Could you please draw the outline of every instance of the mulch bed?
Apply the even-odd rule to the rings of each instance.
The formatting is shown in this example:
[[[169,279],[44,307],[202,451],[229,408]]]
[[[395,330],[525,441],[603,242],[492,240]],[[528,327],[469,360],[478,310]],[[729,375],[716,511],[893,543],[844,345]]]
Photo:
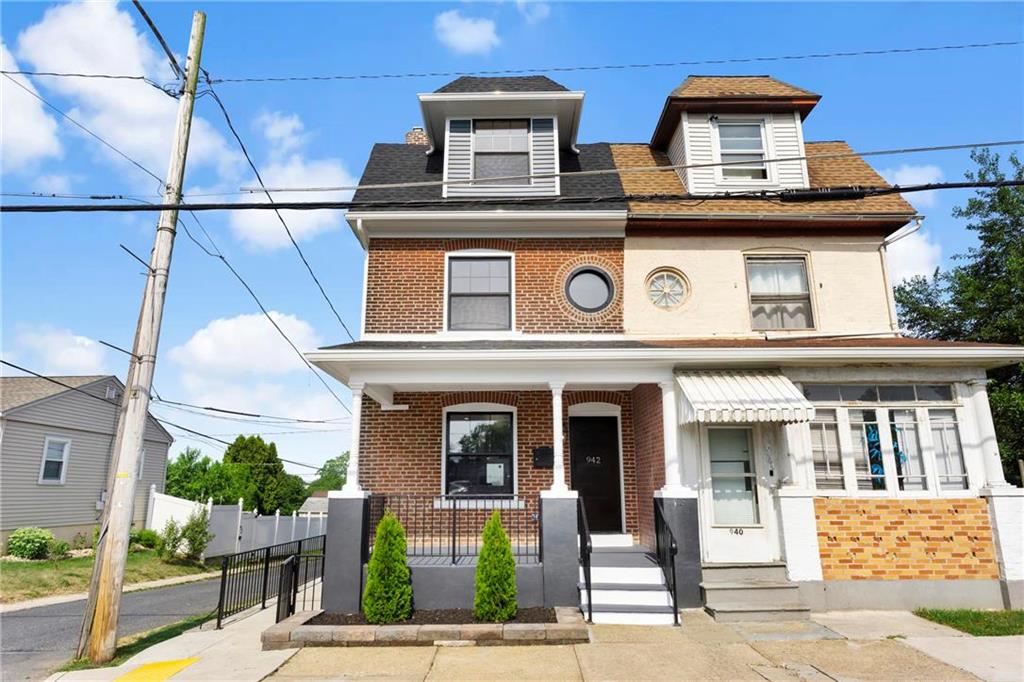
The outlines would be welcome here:
[[[394,625],[420,625],[437,624],[452,625],[473,623],[477,622],[471,609],[438,609],[436,610],[415,610],[410,619],[396,623]],[[557,623],[554,608],[532,607],[518,610],[515,618],[506,622],[511,623]],[[321,613],[308,621],[305,625],[369,625],[362,614],[337,614]]]

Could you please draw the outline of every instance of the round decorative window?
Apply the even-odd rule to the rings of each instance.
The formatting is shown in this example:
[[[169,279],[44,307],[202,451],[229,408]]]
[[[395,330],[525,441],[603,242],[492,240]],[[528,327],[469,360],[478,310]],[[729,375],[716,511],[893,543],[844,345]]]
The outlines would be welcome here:
[[[646,286],[648,298],[657,307],[663,309],[671,309],[681,305],[687,294],[687,284],[681,273],[672,269],[665,268],[657,270],[649,276]]]
[[[593,313],[604,309],[613,301],[614,289],[610,276],[601,269],[591,266],[586,266],[577,269],[571,273],[567,280],[565,289],[567,298],[573,306],[584,312]]]

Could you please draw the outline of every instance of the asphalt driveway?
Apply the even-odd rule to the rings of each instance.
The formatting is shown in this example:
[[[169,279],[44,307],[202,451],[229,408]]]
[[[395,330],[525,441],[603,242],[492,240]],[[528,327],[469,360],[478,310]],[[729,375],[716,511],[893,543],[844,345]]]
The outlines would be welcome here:
[[[72,657],[78,640],[85,600],[75,601],[0,614],[0,668],[3,680],[40,680]],[[216,610],[220,580],[214,579],[128,593],[123,596],[118,630],[119,638],[145,631]]]

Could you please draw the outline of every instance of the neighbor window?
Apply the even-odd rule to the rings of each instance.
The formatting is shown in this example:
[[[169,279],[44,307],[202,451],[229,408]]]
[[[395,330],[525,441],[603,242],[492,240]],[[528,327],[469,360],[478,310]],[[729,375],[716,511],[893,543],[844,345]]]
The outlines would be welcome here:
[[[916,410],[910,409],[889,410],[889,418],[896,468],[897,483],[900,490],[923,490],[927,489],[922,452],[916,415]]]
[[[815,418],[810,425],[812,450],[816,487],[820,489],[844,489],[844,484],[840,451],[838,426],[835,410],[816,409]]]
[[[929,416],[933,445],[935,453],[939,484],[940,488],[946,490],[961,490],[967,488],[967,477],[957,425],[955,410],[951,409],[934,409],[929,411]]]
[[[751,311],[752,325],[754,330],[807,329],[814,327],[806,264],[804,257],[751,257],[746,262]]]
[[[473,146],[474,155],[473,178],[478,181],[493,178],[528,176],[530,172],[529,147],[530,123],[528,119],[478,119],[473,122],[474,139]],[[526,177],[514,180],[500,180],[488,184],[511,185],[530,185],[530,179]]]
[[[44,442],[44,449],[39,478],[39,483],[60,484],[64,482],[71,443],[71,440],[47,437]]]
[[[479,330],[511,330],[511,259],[507,257],[461,257],[449,259],[449,329],[454,331]]]
[[[858,490],[886,490],[882,447],[875,410],[849,410],[849,419],[852,446],[854,451],[854,471]]]
[[[759,121],[749,121],[747,122],[719,122],[717,126],[721,161],[724,165],[720,167],[723,179],[758,180],[767,180],[768,174],[765,159],[765,149],[763,127]]]
[[[508,412],[450,412],[446,414],[445,455],[445,493],[453,495],[513,495],[514,440],[513,435],[513,414]]]

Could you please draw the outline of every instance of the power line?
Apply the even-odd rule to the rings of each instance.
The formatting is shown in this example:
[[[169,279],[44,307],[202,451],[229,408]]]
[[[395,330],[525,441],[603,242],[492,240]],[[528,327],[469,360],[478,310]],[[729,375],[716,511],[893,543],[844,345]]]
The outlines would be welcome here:
[[[212,83],[257,83],[404,79],[470,76],[489,76],[639,69],[760,63],[906,54],[995,48],[1021,45],[1021,40],[946,45],[798,54],[658,62],[590,65],[580,65],[465,71],[438,71],[368,74],[337,74],[315,75],[231,77],[212,79]],[[7,70],[0,73],[33,76],[76,78],[110,78],[148,80],[143,76],[20,70]]]
[[[177,59],[171,50],[168,44],[151,18],[138,0],[132,0],[133,4],[156,38],[166,55],[173,71],[178,79],[183,82],[185,77],[185,73],[178,63]]]
[[[636,193],[616,195],[535,197],[472,198],[464,199],[391,201],[334,201],[278,202],[276,208],[290,210],[328,210],[366,208],[415,208],[445,206],[452,208],[495,205],[499,206],[549,204],[566,205],[612,203],[635,201],[698,201],[752,199],[812,203],[939,190],[971,188],[995,188],[1024,186],[1024,181],[1016,180],[1003,181],[936,183],[902,186],[880,187],[865,187],[857,186],[800,190],[769,190],[712,194],[668,193]],[[0,212],[23,213],[95,212],[141,212],[171,210],[213,211],[218,210],[265,210],[276,207],[261,202],[245,203],[155,204],[143,206],[135,204],[27,205],[0,205]]]
[[[355,338],[341,317],[293,235],[287,223],[278,209],[274,210],[290,241],[327,304],[350,340],[354,342]],[[274,200],[271,194],[267,189],[257,167],[235,127],[226,107],[210,82],[209,74],[203,71],[210,88],[210,93],[223,115],[229,129],[239,146],[270,204],[274,205]]]
[[[1005,140],[1000,141],[894,148],[875,150],[808,154],[762,159],[764,164],[800,161],[867,157],[921,153],[1003,146],[1022,145],[1024,140]],[[741,160],[615,168],[505,176],[486,179],[489,184],[501,182],[567,177],[572,178],[627,173],[661,172],[737,166],[749,166],[750,160]],[[384,183],[334,187],[290,188],[276,187],[265,191],[290,192],[334,192],[350,190],[363,190],[417,188],[439,186],[451,186],[479,184],[479,179],[425,181],[402,183]],[[263,190],[242,187],[241,191],[250,193]]]
[[[230,415],[266,419],[270,419],[290,422],[320,424],[328,424],[333,423],[337,420],[329,419],[324,419],[318,420],[290,417],[283,417],[228,409],[209,406],[204,406],[172,400],[159,400],[159,402],[166,405],[193,408],[201,410],[221,413]]]
[[[194,237],[184,221],[179,217],[177,223],[185,230],[186,234],[204,253],[221,261],[242,285],[257,304],[266,318],[296,353],[306,366],[347,413],[352,414],[349,408],[303,355],[287,335],[270,315],[266,308],[251,287],[225,257],[198,218],[187,204],[183,204],[180,210],[188,212],[207,238],[214,249],[213,253]],[[24,90],[58,113],[65,119],[128,161],[158,182],[163,187],[165,181],[143,165],[87,127],[8,75],[3,74],[9,79]],[[141,202],[142,206],[135,204],[135,208],[149,208],[157,205],[144,200],[126,197],[126,199]]]

